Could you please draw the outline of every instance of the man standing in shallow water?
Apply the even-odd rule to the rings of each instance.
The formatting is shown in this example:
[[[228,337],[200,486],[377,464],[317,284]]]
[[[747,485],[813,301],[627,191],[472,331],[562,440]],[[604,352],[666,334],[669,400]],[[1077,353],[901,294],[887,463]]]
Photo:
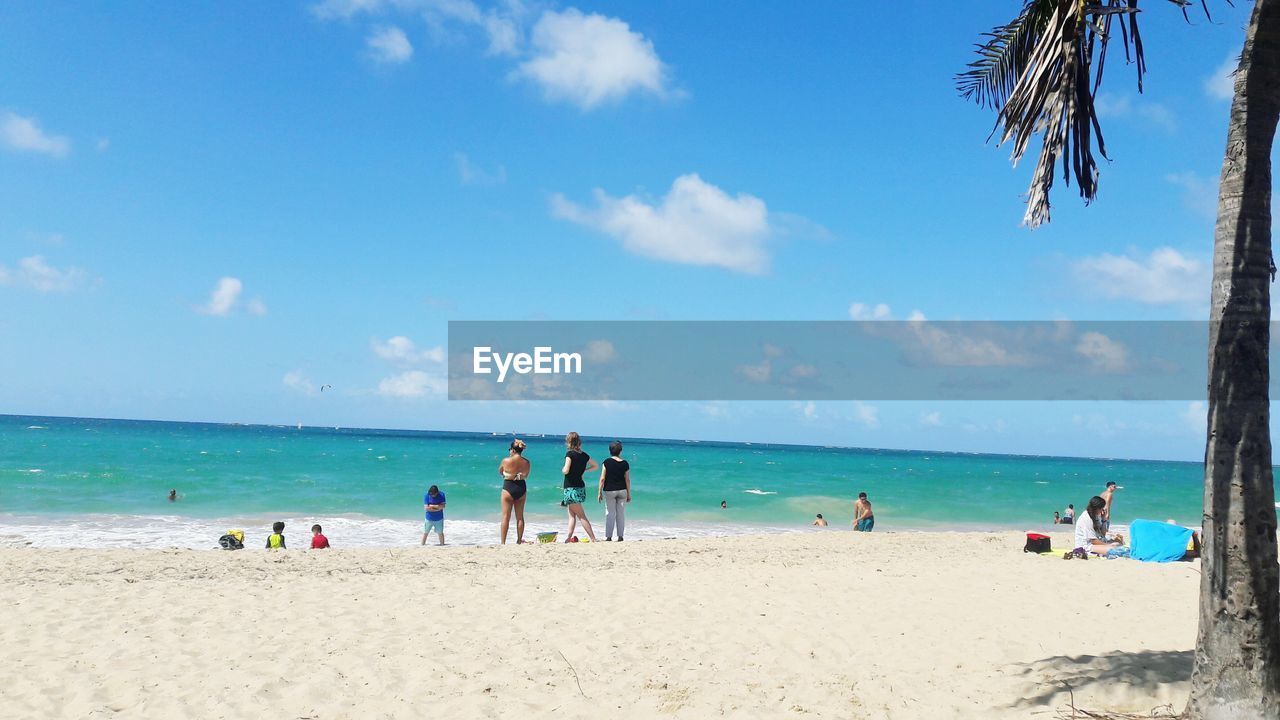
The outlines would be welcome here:
[[[1103,498],[1105,505],[1102,514],[1102,524],[1104,533],[1109,529],[1113,504],[1113,496],[1115,491],[1119,489],[1116,482],[1112,481],[1106,483],[1105,489],[1099,496]]]
[[[860,492],[854,507],[854,518],[853,522],[855,531],[864,532],[872,532],[874,525],[874,516],[871,504],[867,497],[867,493]]]

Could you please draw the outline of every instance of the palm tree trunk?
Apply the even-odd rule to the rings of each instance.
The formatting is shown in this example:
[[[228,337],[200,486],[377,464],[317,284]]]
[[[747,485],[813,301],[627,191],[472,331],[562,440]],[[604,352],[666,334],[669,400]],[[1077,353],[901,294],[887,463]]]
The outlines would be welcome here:
[[[1237,73],[1221,180],[1215,236],[1209,360],[1209,417],[1205,464],[1204,535],[1199,630],[1187,717],[1206,720],[1222,718],[1280,719],[1280,568],[1277,564],[1277,525],[1269,427],[1269,375],[1271,231],[1271,150],[1280,114],[1280,0],[1256,0]]]

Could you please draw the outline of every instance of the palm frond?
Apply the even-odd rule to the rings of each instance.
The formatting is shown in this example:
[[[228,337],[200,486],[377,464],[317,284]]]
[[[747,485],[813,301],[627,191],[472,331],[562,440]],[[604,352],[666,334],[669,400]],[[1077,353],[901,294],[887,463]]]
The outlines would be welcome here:
[[[1138,0],[1024,0],[1021,12],[1011,22],[983,35],[988,39],[978,45],[978,56],[956,79],[959,94],[998,111],[992,136],[999,134],[998,144],[1012,144],[1011,160],[1016,166],[1037,134],[1042,140],[1040,154],[1030,180],[1024,224],[1034,227],[1050,220],[1049,196],[1057,174],[1058,160],[1062,159],[1062,177],[1069,186],[1074,179],[1086,205],[1096,199],[1099,175],[1097,157],[1108,158],[1093,99],[1102,81],[1113,24],[1118,25],[1126,62],[1135,66],[1139,93],[1146,67],[1138,21]],[[1184,10],[1191,0],[1168,0]]]
[[[968,64],[967,69],[955,76],[957,89],[964,98],[974,101],[983,107],[999,108],[1004,105],[1022,70],[1046,19],[1045,11],[1050,5],[1040,0],[1025,0],[1022,11],[1008,24],[996,27],[983,35],[987,41],[976,45],[977,58]]]

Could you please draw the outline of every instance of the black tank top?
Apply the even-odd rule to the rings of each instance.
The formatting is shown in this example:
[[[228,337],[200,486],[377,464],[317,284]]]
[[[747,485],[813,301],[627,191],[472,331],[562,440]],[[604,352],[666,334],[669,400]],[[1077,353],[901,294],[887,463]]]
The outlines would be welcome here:
[[[629,469],[629,463],[625,460],[618,460],[611,457],[603,462],[605,473],[603,491],[618,491],[627,489],[625,474]]]
[[[585,487],[583,476],[589,460],[589,455],[581,451],[570,450],[566,452],[566,456],[570,461],[569,471],[565,474],[564,479],[563,487],[568,488],[578,488]]]

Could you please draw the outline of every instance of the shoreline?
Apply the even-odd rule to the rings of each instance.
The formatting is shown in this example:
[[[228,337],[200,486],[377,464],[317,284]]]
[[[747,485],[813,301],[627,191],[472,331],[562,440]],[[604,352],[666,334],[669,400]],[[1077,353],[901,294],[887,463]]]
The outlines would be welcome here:
[[[1157,565],[1125,560],[1071,561],[1022,553],[1021,533],[874,533],[828,532],[572,546],[471,547],[445,553],[417,552],[418,548],[333,550],[325,553],[0,549],[0,574],[16,612],[0,629],[0,682],[13,691],[0,696],[0,715],[11,717],[420,717],[424,702],[446,717],[544,717],[697,718],[710,716],[848,718],[1027,718],[1066,706],[1070,684],[1077,706],[1133,712],[1184,702],[1197,620],[1198,562]]]
[[[335,515],[269,514],[207,518],[173,514],[133,515],[98,513],[72,514],[0,513],[0,548],[65,549],[147,549],[219,550],[218,539],[228,528],[246,531],[246,549],[258,549],[274,519],[286,521],[286,536],[299,550],[309,545],[311,524],[321,524],[334,547],[389,549],[419,545],[422,521],[399,518],[383,518],[354,514]],[[629,518],[628,537],[635,541],[686,540],[709,537],[771,536],[794,534],[851,531],[851,522],[831,521],[829,527],[765,525],[746,522],[707,523],[688,521],[653,521]],[[1031,532],[1073,534],[1073,526],[1048,524],[1017,526],[997,524],[891,524],[879,520],[874,534],[990,533]],[[446,518],[445,533],[450,546],[481,547],[498,544],[498,521]],[[525,538],[533,541],[538,532],[561,532],[561,541],[567,522],[564,516],[528,513]],[[598,537],[603,535],[603,524],[594,521]],[[514,519],[508,536],[514,539]],[[583,540],[586,535],[580,528],[576,534]],[[428,544],[435,545],[434,534]]]

